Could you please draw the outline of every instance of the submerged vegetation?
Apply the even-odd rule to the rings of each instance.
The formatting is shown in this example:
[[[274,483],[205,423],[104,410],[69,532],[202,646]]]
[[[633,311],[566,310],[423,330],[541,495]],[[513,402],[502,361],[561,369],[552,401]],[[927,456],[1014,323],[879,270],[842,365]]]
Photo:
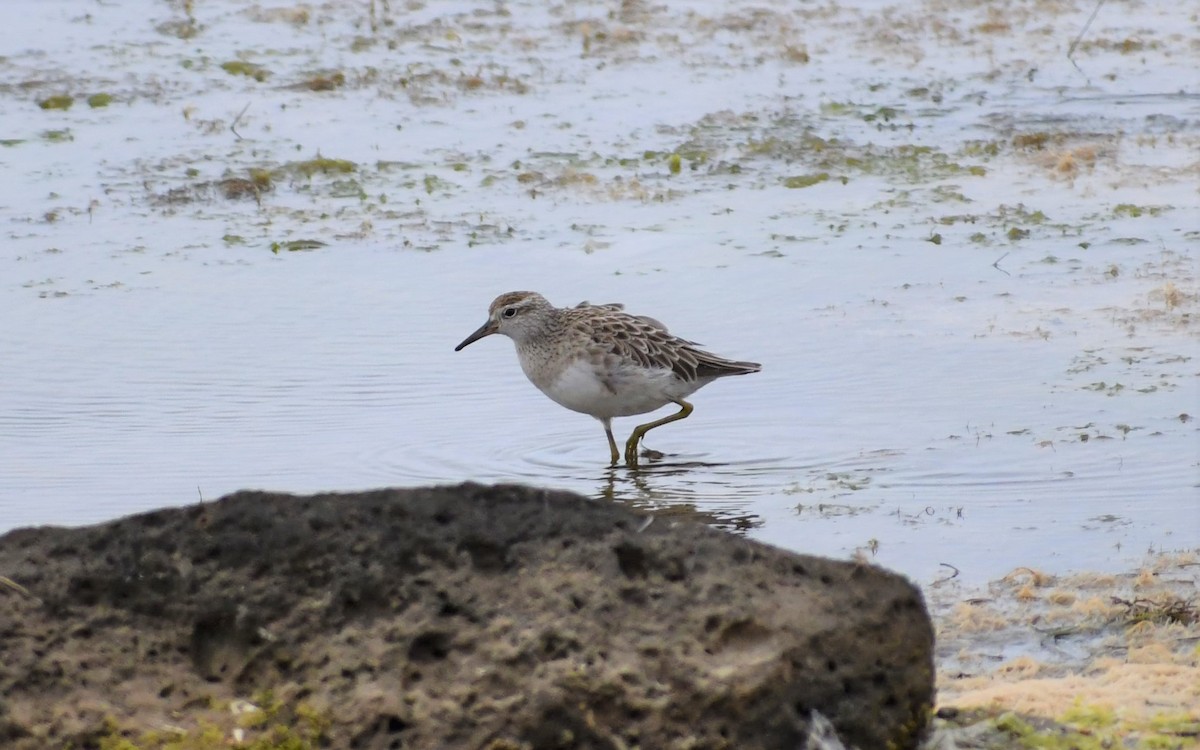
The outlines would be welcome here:
[[[356,171],[359,167],[353,162],[348,160],[327,158],[319,155],[312,159],[296,162],[291,162],[282,166],[283,171],[297,173],[311,179],[315,174],[344,174]]]
[[[952,726],[989,723],[1000,745],[1033,748],[1189,748],[1200,734],[1200,704],[1196,703],[1195,687],[1200,676],[1195,642],[1200,631],[1200,616],[1189,572],[1198,564],[1194,554],[1153,554],[1142,569],[1125,575],[1078,574],[1057,577],[1032,568],[1021,568],[989,586],[985,595],[962,594],[957,600],[934,593],[940,655],[940,714]],[[993,653],[1012,654],[996,664]]]
[[[70,109],[74,102],[74,98],[69,95],[54,95],[41,100],[39,103],[40,108],[44,110],[66,110]]]
[[[682,204],[694,198],[774,190],[803,190],[804,201],[851,194],[877,196],[825,217],[830,227],[850,227],[873,220],[870,212],[909,209],[908,227],[892,227],[916,240],[939,236],[947,248],[1052,237],[1053,227],[1009,224],[995,209],[1010,190],[1014,169],[1051,184],[1066,184],[1137,159],[1137,151],[1194,151],[1197,137],[1185,123],[1165,116],[1148,118],[1145,133],[1133,133],[1098,107],[1094,118],[1063,116],[1050,121],[989,109],[998,81],[1017,82],[1032,93],[1064,90],[1064,83],[991,49],[1012,39],[1062,50],[1038,13],[961,2],[931,30],[923,4],[878,12],[847,5],[810,16],[804,8],[752,10],[741,6],[669,16],[670,11],[631,4],[608,16],[524,19],[517,35],[511,10],[500,7],[406,24],[390,4],[370,2],[341,30],[310,8],[256,8],[197,16],[192,2],[176,4],[154,28],[164,47],[147,60],[179,65],[190,97],[214,85],[229,91],[237,107],[199,109],[176,91],[137,73],[120,87],[84,75],[65,81],[46,76],[14,83],[33,93],[40,108],[68,113],[76,99],[61,89],[88,91],[88,107],[99,111],[118,101],[144,106],[155,101],[182,112],[198,137],[216,147],[232,135],[239,147],[212,155],[224,176],[208,183],[182,183],[160,168],[194,153],[182,145],[176,156],[130,166],[123,185],[146,185],[148,203],[178,210],[186,195],[197,213],[237,223],[236,234],[269,242],[270,230],[244,214],[223,212],[204,198],[209,192],[233,200],[253,198],[262,214],[297,231],[313,220],[287,200],[294,195],[339,199],[337,235],[369,233],[416,247],[483,240],[472,210],[448,209],[444,200],[481,192],[490,206],[498,199],[528,201],[556,195],[583,202]],[[597,124],[547,102],[556,90],[575,89],[590,97],[587,82],[668,59],[696,79],[778,65],[778,92],[759,106],[741,105],[742,97],[644,114],[644,126],[597,135]],[[1071,45],[1072,63],[1135,65],[1137,55],[1159,58],[1170,45],[1142,28],[1132,35],[1119,28],[1081,34]],[[320,40],[318,45],[239,46],[224,60],[198,55],[193,40],[250,23]],[[364,158],[363,144],[339,142],[339,130],[275,129],[280,123],[323,113],[344,121],[378,120],[389,128],[371,137],[375,158]],[[1110,218],[1158,217],[1167,207],[1116,196],[1089,216],[1065,215],[1058,229],[1076,236]],[[499,120],[477,147],[461,144],[455,125],[498,105],[513,116]],[[414,148],[410,134],[438,124],[447,129],[447,148]],[[1173,181],[1190,179],[1184,162],[1156,170],[1151,179]],[[818,38],[836,28],[850,53],[834,56]],[[979,204],[978,210],[925,217],[924,206]],[[970,233],[930,232],[929,223],[951,226],[967,215],[975,226]],[[348,158],[289,159],[294,150],[337,150]],[[912,75],[911,62],[924,59],[943,63],[941,74]],[[136,45],[115,64],[136,68]],[[26,143],[31,136],[10,132],[3,145]],[[946,120],[970,123],[956,133],[944,130]],[[396,212],[411,217],[401,234]],[[451,172],[473,175],[470,183],[454,179]],[[668,90],[646,101],[675,98]],[[1038,202],[1036,188],[1022,199]],[[508,153],[504,142],[524,144]],[[597,91],[600,102],[615,92]]]
[[[226,72],[232,75],[246,76],[260,82],[264,82],[270,76],[270,72],[260,65],[240,60],[223,62],[220,67]]]

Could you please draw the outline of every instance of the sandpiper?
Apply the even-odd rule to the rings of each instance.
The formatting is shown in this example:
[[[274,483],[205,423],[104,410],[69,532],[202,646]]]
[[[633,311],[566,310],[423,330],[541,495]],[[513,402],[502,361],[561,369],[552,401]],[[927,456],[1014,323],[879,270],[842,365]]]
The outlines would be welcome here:
[[[593,305],[585,302],[571,308],[556,308],[536,292],[521,291],[502,294],[490,304],[487,321],[455,348],[457,352],[475,341],[498,332],[514,340],[521,367],[530,381],[556,403],[575,411],[591,415],[603,423],[610,449],[612,466],[617,466],[621,457],[612,432],[612,418],[652,412],[671,402],[679,406],[681,411],[635,428],[625,447],[625,463],[637,466],[639,442],[650,429],[689,417],[694,407],[683,399],[719,377],[759,372],[760,363],[728,360],[699,349],[697,343],[671,335],[663,324],[653,318],[626,313],[622,304]]]

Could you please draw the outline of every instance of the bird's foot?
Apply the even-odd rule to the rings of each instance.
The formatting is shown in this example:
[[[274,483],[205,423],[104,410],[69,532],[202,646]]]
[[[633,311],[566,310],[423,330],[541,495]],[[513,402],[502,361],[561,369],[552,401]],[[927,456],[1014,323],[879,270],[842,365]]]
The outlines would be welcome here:
[[[638,443],[641,437],[633,437],[627,442],[624,454],[626,465],[632,468],[636,468],[638,464]]]
[[[663,452],[648,448],[644,448],[639,452],[637,442],[631,440],[626,446],[625,455],[625,461],[627,465],[632,468],[636,468],[639,463],[639,459],[648,459],[652,461],[657,461],[662,459],[666,456]]]

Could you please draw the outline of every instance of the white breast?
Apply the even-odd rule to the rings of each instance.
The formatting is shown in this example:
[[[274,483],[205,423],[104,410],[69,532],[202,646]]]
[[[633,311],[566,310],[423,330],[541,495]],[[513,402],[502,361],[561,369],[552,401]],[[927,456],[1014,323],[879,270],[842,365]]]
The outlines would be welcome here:
[[[671,398],[680,398],[695,389],[683,384],[669,370],[649,370],[638,367],[620,366],[612,371],[605,372],[602,377],[597,365],[581,357],[568,365],[548,384],[536,384],[548,397],[566,408],[600,418],[626,416],[653,411],[669,403]]]

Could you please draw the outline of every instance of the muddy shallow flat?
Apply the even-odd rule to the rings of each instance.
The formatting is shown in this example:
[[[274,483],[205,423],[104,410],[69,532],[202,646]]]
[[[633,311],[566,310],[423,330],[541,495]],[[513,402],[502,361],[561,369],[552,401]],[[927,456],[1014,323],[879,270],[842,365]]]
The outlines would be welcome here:
[[[1125,570],[1149,550],[1193,549],[1200,539],[1196,247],[1200,98],[1187,91],[1200,61],[1186,10],[1165,3],[1128,7],[1082,3],[612,3],[336,3],[289,7],[212,2],[133,7],[28,3],[7,25],[1,76],[0,288],[5,324],[0,329],[0,531],[29,524],[79,524],[252,487],[298,492],[461,481],[524,481],[699,517],[794,550],[845,557],[859,551],[926,584],[954,569],[980,584],[1025,564],[1052,570]],[[638,473],[610,469],[599,424],[553,405],[524,380],[508,342],[490,339],[455,355],[451,348],[481,322],[489,299],[508,289],[536,289],[558,304],[620,301],[727,356],[763,362],[763,373],[701,390],[691,419],[652,433],[649,446],[667,455]]]

